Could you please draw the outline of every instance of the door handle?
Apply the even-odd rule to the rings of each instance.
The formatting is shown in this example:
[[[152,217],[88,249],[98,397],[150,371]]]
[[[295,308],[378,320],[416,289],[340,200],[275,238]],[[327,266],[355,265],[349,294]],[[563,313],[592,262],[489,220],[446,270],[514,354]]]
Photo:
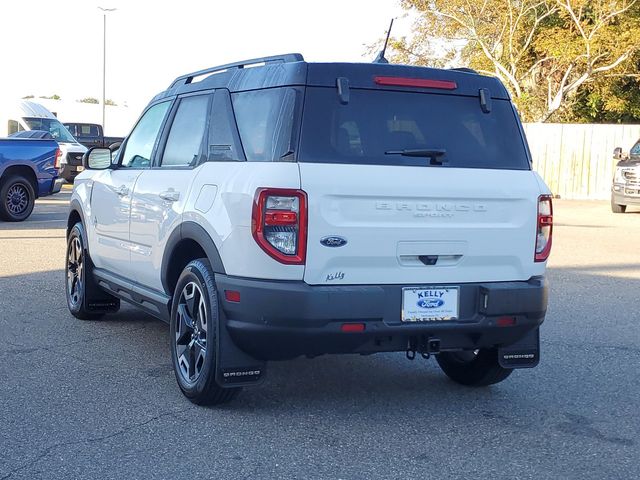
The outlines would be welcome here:
[[[129,188],[124,185],[123,185],[114,191],[121,197],[127,196],[129,193]]]
[[[174,202],[179,200],[180,196],[180,192],[176,191],[172,189],[169,189],[169,190],[161,192],[158,194],[160,198],[166,201],[170,202]]]

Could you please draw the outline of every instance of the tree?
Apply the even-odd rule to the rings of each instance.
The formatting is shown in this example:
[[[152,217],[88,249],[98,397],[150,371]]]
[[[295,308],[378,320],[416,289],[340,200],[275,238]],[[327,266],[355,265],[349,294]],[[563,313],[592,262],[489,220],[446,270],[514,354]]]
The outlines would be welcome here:
[[[87,97],[77,101],[80,103],[97,104],[99,103],[98,99],[91,97]]]
[[[105,101],[105,105],[110,106],[117,106],[117,105],[114,101],[110,99],[106,99]]]
[[[397,54],[392,59],[402,62],[442,66],[458,63],[465,64],[481,72],[498,76],[509,90],[526,120],[545,121],[575,100],[580,89],[615,74],[619,78],[637,74],[638,70],[632,59],[640,50],[640,0],[450,0],[402,0],[402,6],[418,14],[411,38],[394,39],[391,46]]]

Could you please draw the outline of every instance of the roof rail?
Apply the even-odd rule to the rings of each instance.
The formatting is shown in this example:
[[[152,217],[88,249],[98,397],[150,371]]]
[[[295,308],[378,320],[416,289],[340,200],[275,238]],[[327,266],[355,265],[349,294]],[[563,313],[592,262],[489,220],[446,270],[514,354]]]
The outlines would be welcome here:
[[[251,59],[208,68],[206,69],[190,73],[176,78],[172,83],[169,88],[171,88],[177,85],[183,85],[192,83],[193,79],[200,76],[217,72],[234,68],[241,69],[256,64],[265,63],[263,64],[274,63],[284,63],[304,61],[304,59],[302,55],[298,53],[291,53],[285,54]]]
[[[467,67],[457,67],[455,68],[451,68],[448,70],[458,71],[468,73],[477,74],[479,73],[475,70]]]

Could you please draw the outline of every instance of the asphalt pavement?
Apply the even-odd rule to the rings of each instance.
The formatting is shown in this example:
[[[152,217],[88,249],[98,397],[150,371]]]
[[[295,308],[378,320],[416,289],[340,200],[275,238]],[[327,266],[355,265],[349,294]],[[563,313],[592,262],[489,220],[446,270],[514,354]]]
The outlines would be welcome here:
[[[468,389],[448,381],[433,359],[408,361],[402,353],[367,356],[331,356],[270,364],[264,385],[243,391],[234,403],[220,408],[195,407],[178,390],[170,364],[167,325],[124,305],[119,313],[99,321],[78,321],[67,312],[63,288],[64,236],[69,190],[39,201],[30,220],[19,224],[0,223],[0,479],[169,479],[173,478],[254,479],[387,479],[430,478],[555,479],[638,478],[640,467],[640,213],[611,214],[607,202],[556,201],[554,245],[550,265],[551,299],[547,319],[541,330],[542,362],[536,369],[515,372],[506,382],[484,389]]]

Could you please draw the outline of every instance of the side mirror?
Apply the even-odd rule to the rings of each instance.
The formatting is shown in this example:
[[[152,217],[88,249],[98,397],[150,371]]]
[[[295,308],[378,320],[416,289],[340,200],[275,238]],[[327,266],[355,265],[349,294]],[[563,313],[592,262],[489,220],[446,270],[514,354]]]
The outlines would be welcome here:
[[[83,156],[83,166],[87,169],[97,170],[101,170],[106,169],[111,167],[112,157],[112,153],[110,149],[101,147],[93,147],[88,150]]]
[[[622,148],[620,147],[616,147],[613,152],[613,158],[616,160],[621,160],[622,158]]]

